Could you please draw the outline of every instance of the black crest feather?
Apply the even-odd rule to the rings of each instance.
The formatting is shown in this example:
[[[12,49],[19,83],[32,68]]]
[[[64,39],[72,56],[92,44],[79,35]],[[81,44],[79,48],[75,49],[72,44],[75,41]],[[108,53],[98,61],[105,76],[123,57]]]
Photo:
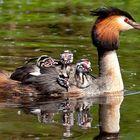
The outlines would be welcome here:
[[[110,16],[116,15],[121,16],[125,16],[134,21],[133,17],[127,12],[119,9],[118,8],[110,7],[104,8],[106,7],[102,8],[99,8],[93,11],[91,11],[91,15],[96,16],[98,16],[99,19],[104,19]]]
[[[98,50],[102,51],[106,50],[107,51],[113,50],[117,50],[119,46],[119,36],[116,35],[116,37],[114,36],[113,40],[103,40],[99,38],[99,35],[96,29],[96,24],[97,26],[98,22],[100,22],[105,19],[112,16],[124,16],[134,21],[134,20],[131,15],[127,12],[119,9],[117,8],[112,7],[109,7],[105,8],[99,8],[93,11],[91,11],[91,15],[96,16],[97,16],[97,19],[94,25],[93,24],[92,33],[92,39],[93,43],[98,49]]]

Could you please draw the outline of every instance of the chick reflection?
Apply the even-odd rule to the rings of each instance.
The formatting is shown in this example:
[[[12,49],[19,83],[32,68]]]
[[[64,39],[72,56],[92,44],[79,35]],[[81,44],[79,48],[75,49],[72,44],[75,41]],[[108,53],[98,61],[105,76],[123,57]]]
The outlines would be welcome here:
[[[89,109],[90,106],[89,106],[85,104],[77,104],[76,108],[77,116],[77,121],[78,125],[82,127],[82,129],[87,129],[91,127],[92,118],[90,114]]]
[[[70,130],[74,124],[74,120],[78,121],[77,122],[77,126],[78,125],[83,129],[87,129],[91,127],[91,124],[92,120],[91,116],[89,112],[89,109],[92,104],[87,103],[83,102],[72,102],[68,101],[70,102],[65,102],[67,103],[63,105],[62,116],[62,121],[63,125],[66,129],[66,132],[64,132],[64,136],[67,137],[71,136],[72,134]],[[74,113],[76,114],[76,118],[74,118]]]
[[[59,113],[60,115],[60,121],[65,128],[65,133],[64,131],[63,136],[68,137],[69,137],[72,135],[71,128],[76,124],[83,129],[87,129],[91,127],[92,118],[90,114],[89,110],[92,104],[92,102],[90,102],[87,100],[64,100],[66,101],[55,102],[55,101],[47,103],[48,104],[41,105],[35,108],[29,109],[27,109],[26,110],[26,114],[28,110],[28,113],[30,113],[37,116],[39,122],[47,124],[50,123],[54,123],[55,121],[54,116]],[[25,111],[25,109],[23,110]]]
[[[62,107],[62,113],[61,111],[62,118],[62,122],[63,126],[67,129],[66,130],[63,134],[63,136],[68,137],[70,137],[72,134],[70,130],[71,130],[71,128],[74,124],[74,109],[75,103],[69,102],[67,102],[63,104]]]
[[[54,113],[51,113],[47,112],[49,113],[45,112],[40,112],[42,113],[38,114],[38,121],[42,123],[47,123],[45,124],[50,123],[54,122],[53,117],[54,117]]]

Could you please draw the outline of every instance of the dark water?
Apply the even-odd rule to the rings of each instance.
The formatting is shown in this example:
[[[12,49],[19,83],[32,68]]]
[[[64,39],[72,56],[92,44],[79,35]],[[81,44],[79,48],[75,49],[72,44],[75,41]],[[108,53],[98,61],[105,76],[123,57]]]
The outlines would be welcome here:
[[[118,1],[102,0],[97,1],[91,0],[66,0],[65,2],[58,0],[21,0],[23,1],[15,0],[0,0],[0,60],[0,68],[12,72],[17,67],[23,65],[26,59],[45,54],[58,58],[63,49],[70,49],[74,54],[75,61],[81,58],[86,57],[91,60],[93,69],[93,74],[97,75],[97,53],[91,42],[90,33],[92,25],[95,20],[96,19],[88,14],[90,10],[103,6],[114,6],[129,11],[136,20],[140,22],[140,12],[139,10],[140,4],[138,0],[129,0],[125,1],[117,0]],[[0,114],[0,139],[40,139],[50,140],[51,139],[67,139],[62,135],[66,135],[66,127],[62,125],[63,112],[61,110],[61,104],[57,109],[59,108],[60,114],[56,113],[55,115],[54,122],[47,124],[38,122],[37,116],[29,114],[30,109],[20,111],[20,108],[12,109],[8,106],[6,109],[1,107]],[[139,64],[140,56],[140,31],[129,31],[121,34],[120,41],[121,44],[118,53],[120,63],[125,86],[125,93],[131,94],[140,92],[140,62]],[[119,139],[124,140],[139,140],[140,134],[139,135],[140,123],[140,112],[139,108],[140,104],[139,100],[140,94],[135,94],[137,95],[125,96],[121,109],[121,120],[120,125],[121,127]],[[81,125],[74,124],[71,131],[72,135],[70,139],[91,140],[98,134],[98,117],[97,112],[98,108],[97,105],[91,106],[86,111],[90,112],[89,119],[92,120],[90,129],[83,129]],[[71,111],[76,113],[74,119],[78,113],[73,110]]]

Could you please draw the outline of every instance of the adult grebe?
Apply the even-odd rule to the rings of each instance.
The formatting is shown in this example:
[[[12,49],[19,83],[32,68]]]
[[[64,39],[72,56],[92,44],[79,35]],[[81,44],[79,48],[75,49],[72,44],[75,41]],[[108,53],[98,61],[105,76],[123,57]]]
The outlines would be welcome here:
[[[120,106],[123,100],[123,93],[124,87],[120,70],[120,68],[116,52],[117,48],[118,50],[119,42],[119,33],[122,31],[126,31],[132,29],[140,29],[140,24],[136,23],[129,13],[126,12],[116,8],[108,7],[110,8],[104,8],[98,9],[92,12],[92,15],[98,17],[92,29],[92,36],[93,44],[97,47],[99,63],[99,77],[96,84],[98,88],[98,90],[90,91],[94,94],[95,93],[103,94],[104,96],[104,100],[105,102],[100,103],[99,108],[99,122],[101,127],[100,128],[100,133],[118,133],[120,128],[119,124],[120,118]],[[96,89],[93,86],[92,84],[92,89]],[[88,91],[88,89],[85,90]]]
[[[92,15],[98,17],[93,26],[92,31],[92,39],[93,43],[96,47],[98,52],[99,74],[99,76],[97,79],[89,80],[91,81],[90,86],[79,91],[80,92],[88,96],[89,95],[99,95],[105,93],[121,91],[125,88],[124,87],[120,70],[120,68],[116,52],[119,46],[119,33],[122,31],[126,31],[132,29],[140,29],[140,24],[136,23],[130,14],[117,8],[110,7],[108,8],[101,8],[91,12]]]

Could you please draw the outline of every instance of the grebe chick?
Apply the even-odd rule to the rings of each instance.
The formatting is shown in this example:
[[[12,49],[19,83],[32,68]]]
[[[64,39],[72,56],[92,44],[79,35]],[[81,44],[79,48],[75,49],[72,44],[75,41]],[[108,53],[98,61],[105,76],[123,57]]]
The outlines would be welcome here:
[[[78,61],[76,65],[75,78],[77,87],[82,88],[84,88],[90,85],[90,81],[88,80],[91,80],[87,77],[89,77],[89,73],[91,70],[91,62],[87,59],[82,59]]]
[[[39,74],[45,73],[45,70],[44,69],[56,64],[58,63],[52,58],[46,55],[43,55],[39,57],[38,58],[36,62],[31,64],[27,64],[18,68],[11,74],[10,78],[13,80],[21,81],[22,82],[26,81],[29,77],[36,76],[41,75]]]
[[[69,50],[63,50],[65,51],[61,54],[60,55],[60,61],[63,65],[67,65],[72,64],[73,60],[73,53]]]
[[[64,75],[65,77],[69,77],[71,70],[72,72],[73,66],[72,67],[73,59],[73,53],[69,50],[64,50],[62,54],[60,54],[60,60],[61,66],[60,75]]]
[[[80,59],[76,64],[76,72],[86,74],[90,72],[91,70],[91,62],[87,59]]]
[[[53,59],[54,58],[47,56],[49,55],[42,55],[37,59],[36,64],[38,67],[43,68],[44,67],[45,68],[49,67],[53,65],[58,65],[59,64],[59,60]]]
[[[40,69],[40,74],[38,75],[46,73],[47,71],[46,72],[47,68],[52,67],[56,67],[60,65],[60,61],[49,56],[45,55],[42,55],[37,59],[36,64]]]

